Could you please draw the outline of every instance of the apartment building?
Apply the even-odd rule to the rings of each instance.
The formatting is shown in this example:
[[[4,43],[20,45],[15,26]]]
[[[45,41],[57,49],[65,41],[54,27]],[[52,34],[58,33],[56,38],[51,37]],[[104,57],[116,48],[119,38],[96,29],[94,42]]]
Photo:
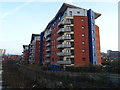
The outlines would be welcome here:
[[[24,63],[28,64],[29,56],[29,46],[27,45],[23,45],[23,59]]]
[[[44,31],[39,34],[32,34],[31,41],[29,45],[29,61],[30,63],[34,63],[42,65],[72,65],[77,67],[87,65],[90,63],[95,64],[101,64],[100,45],[100,39],[99,30],[99,26],[96,25],[95,22],[96,19],[102,15],[98,13],[97,13],[90,9],[89,10],[72,5],[64,3],[59,10],[53,19],[49,22]]]
[[[102,14],[97,13],[90,9],[89,10],[75,6],[68,4],[64,3],[61,7],[56,15],[48,24],[44,31],[43,46],[43,62],[44,66],[46,64],[65,65],[69,65],[82,66],[90,63],[95,64],[101,64],[100,49],[100,41],[99,28],[96,24],[95,26],[95,20]]]
[[[40,56],[40,34],[32,34],[31,39],[29,46],[29,63],[32,64],[39,64]]]

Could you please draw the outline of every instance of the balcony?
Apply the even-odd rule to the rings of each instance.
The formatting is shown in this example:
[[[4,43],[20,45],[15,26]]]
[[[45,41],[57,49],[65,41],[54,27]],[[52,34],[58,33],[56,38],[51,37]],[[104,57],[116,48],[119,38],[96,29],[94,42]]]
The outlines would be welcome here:
[[[58,23],[58,27],[62,26],[63,25],[67,25],[72,24],[72,20],[70,19],[65,19],[63,20]]]
[[[48,31],[46,35],[46,37],[50,36],[51,35],[51,31]]]
[[[65,61],[59,60],[55,63],[65,65],[70,65],[71,63],[71,61]]]
[[[50,37],[46,39],[46,42],[48,42],[52,39]]]
[[[71,46],[71,44],[61,44],[57,45],[57,48],[70,48]]]
[[[45,60],[45,63],[50,63],[50,62],[49,58],[48,60]]]
[[[49,47],[46,51],[46,52],[50,52],[51,49]]]
[[[62,28],[58,30],[57,33],[58,34],[66,32],[68,32],[72,31],[72,28]]]
[[[70,56],[71,54],[71,52],[58,52],[57,55],[60,56]]]
[[[47,42],[46,47],[48,47],[52,44],[48,43]]]
[[[50,54],[47,54],[46,57],[50,57]]]
[[[72,39],[71,36],[60,36],[62,37],[58,37],[57,40],[59,41],[64,40],[68,40]]]

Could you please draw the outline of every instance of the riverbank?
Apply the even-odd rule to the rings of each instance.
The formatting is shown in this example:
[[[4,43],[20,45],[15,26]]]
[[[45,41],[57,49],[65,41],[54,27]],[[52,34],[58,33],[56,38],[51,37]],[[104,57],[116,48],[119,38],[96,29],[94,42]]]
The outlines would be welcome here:
[[[120,75],[116,74],[96,73],[87,73],[75,72],[57,71],[52,71],[46,70],[44,71],[39,68],[41,67],[37,67],[37,66],[33,68],[33,66],[26,65],[16,64],[16,62],[12,61],[7,61],[3,63],[3,70],[4,68],[3,76],[3,80],[5,80],[4,85],[4,86],[14,88],[119,88],[120,82]]]

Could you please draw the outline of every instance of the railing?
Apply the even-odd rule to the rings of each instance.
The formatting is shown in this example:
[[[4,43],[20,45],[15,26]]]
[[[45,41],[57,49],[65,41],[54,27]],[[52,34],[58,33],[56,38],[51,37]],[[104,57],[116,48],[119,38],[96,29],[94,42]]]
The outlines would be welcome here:
[[[45,60],[46,63],[50,63],[50,60]]]
[[[46,35],[47,36],[51,35],[51,31],[48,31]]]
[[[68,24],[72,24],[71,20],[70,19],[66,19],[64,20],[59,22],[58,25],[58,26]]]
[[[50,36],[49,38],[46,39],[47,42],[51,40]]]
[[[71,52],[58,52],[57,55],[60,56],[70,56],[71,54]]]
[[[57,48],[70,48],[71,46],[71,44],[61,44],[57,45]]]
[[[67,40],[71,39],[71,36],[62,36],[57,38],[58,41],[63,40]]]
[[[52,49],[49,48],[45,51],[48,52]]]
[[[46,57],[50,57],[50,54],[47,54]]]
[[[70,28],[62,28],[58,30],[57,33],[58,34],[64,32],[69,32],[73,30]]]
[[[72,64],[71,63],[71,61],[66,61],[59,60],[55,63],[59,64],[68,65]]]
[[[50,43],[47,43],[46,45],[47,47],[50,46]]]

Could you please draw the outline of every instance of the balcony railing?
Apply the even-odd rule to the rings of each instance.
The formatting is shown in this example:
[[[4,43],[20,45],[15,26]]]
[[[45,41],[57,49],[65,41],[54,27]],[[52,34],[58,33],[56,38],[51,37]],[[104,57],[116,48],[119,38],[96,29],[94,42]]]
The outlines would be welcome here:
[[[60,56],[70,56],[71,54],[71,52],[58,52],[57,55]]]
[[[57,48],[70,48],[71,46],[71,44],[61,44],[57,45]]]
[[[45,50],[47,51],[45,52],[48,52],[52,49],[49,48]]]
[[[66,19],[64,20],[59,22],[58,25],[59,26],[67,24],[72,24],[71,20],[70,19]]]
[[[58,41],[63,40],[70,40],[71,38],[71,36],[62,36],[57,38]]]
[[[51,35],[51,31],[48,31],[46,35],[46,37]]]
[[[47,43],[46,46],[48,47],[52,44],[49,43]]]
[[[50,37],[46,39],[46,42],[50,41],[52,39]]]
[[[50,57],[50,54],[47,54],[46,57]]]
[[[50,63],[50,60],[48,59],[44,61],[46,62],[44,63]]]
[[[71,63],[71,61],[65,61],[59,60],[58,59],[57,64],[68,65],[72,64]]]
[[[73,30],[70,28],[62,28],[58,30],[57,33],[57,34],[65,32],[69,32]]]

